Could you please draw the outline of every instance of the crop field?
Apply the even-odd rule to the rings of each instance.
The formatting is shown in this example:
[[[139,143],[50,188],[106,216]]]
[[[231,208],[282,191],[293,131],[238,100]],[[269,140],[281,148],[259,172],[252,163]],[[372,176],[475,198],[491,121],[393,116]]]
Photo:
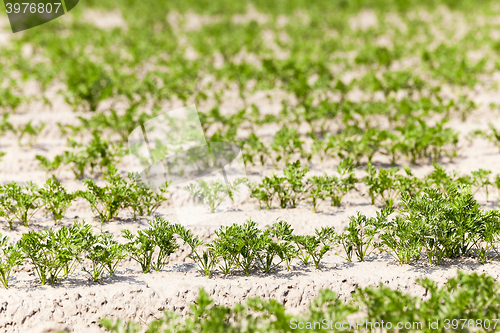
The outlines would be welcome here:
[[[500,332],[500,3],[495,1],[451,0],[322,0],[102,1],[86,0],[56,20],[13,34],[6,12],[0,11],[0,332],[43,333],[280,332]],[[166,112],[195,105],[201,130],[213,157],[217,144],[235,143],[245,172],[229,181],[213,180],[197,179],[181,185],[168,181],[150,187],[133,168],[133,131],[160,120]],[[202,211],[205,223],[185,223],[185,217]],[[166,148],[156,141],[155,161],[166,159]],[[180,214],[178,204],[182,199],[198,208]],[[176,194],[179,187],[187,199]]]

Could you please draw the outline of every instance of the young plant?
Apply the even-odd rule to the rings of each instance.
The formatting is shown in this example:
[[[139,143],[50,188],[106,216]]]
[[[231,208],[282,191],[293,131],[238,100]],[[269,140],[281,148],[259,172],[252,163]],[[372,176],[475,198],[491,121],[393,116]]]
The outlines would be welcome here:
[[[239,178],[234,181],[226,184],[221,180],[213,180],[206,182],[202,180],[198,180],[198,184],[194,184],[192,183],[188,186],[184,187],[184,190],[189,192],[191,196],[195,198],[208,206],[211,212],[214,213],[219,206],[228,196],[233,200],[233,191],[238,192],[237,186],[241,184],[246,182],[246,178]]]
[[[329,178],[326,174],[323,176],[314,176],[307,179],[310,184],[309,194],[306,196],[312,200],[308,203],[312,206],[313,213],[315,213],[321,203],[326,199],[328,194],[330,191],[331,183]]]
[[[92,233],[85,239],[83,245],[85,252],[85,258],[89,260],[91,264],[90,270],[89,270],[82,266],[82,270],[88,274],[93,282],[98,282],[106,269],[110,275],[114,275],[116,268],[121,261],[126,258],[127,253],[125,247],[125,245],[121,244],[114,240],[111,234],[102,233],[98,235]]]
[[[71,130],[71,136],[73,137],[80,133],[81,134],[83,127],[82,125],[77,126],[69,124],[63,124],[60,122],[58,122],[56,123],[59,129],[61,136],[68,136],[69,134],[69,130]]]
[[[378,228],[387,217],[392,213],[392,209],[388,208],[389,209],[384,209],[380,212],[377,212],[377,218],[369,218],[359,212],[354,216],[349,217],[350,221],[349,225],[345,228],[345,232],[338,237],[338,241],[343,247],[346,253],[347,259],[350,263],[352,260],[352,254],[355,253],[357,257],[358,261],[364,261],[367,256],[371,253],[376,246],[372,246],[372,244]],[[372,250],[368,252],[371,246]]]
[[[104,67],[102,63],[92,61],[87,58],[80,58],[78,59],[72,59],[71,63],[66,70],[65,81],[67,88],[63,94],[67,103],[73,106],[75,110],[84,103],[88,105],[88,110],[95,111],[101,101],[112,96],[114,85],[114,80],[108,71]]]
[[[321,260],[331,248],[335,238],[335,230],[331,227],[324,227],[320,230],[316,230],[316,235],[313,236],[309,235],[296,235],[292,237],[293,240],[299,249],[299,257],[306,266],[311,258],[312,258],[315,268],[318,269]]]
[[[248,139],[244,140],[242,144],[242,155],[245,165],[250,164],[253,166],[255,165],[254,159],[257,159],[262,167],[265,167],[266,162],[269,158],[269,153],[268,149],[264,143],[262,143],[255,133],[251,133]]]
[[[37,211],[43,207],[43,202],[38,191],[38,187],[34,183],[30,182],[23,186],[13,181],[0,187],[0,216],[4,217],[9,222],[9,228],[12,229],[14,220],[17,219],[23,223],[25,227],[28,227],[30,220]]]
[[[230,274],[233,270],[237,268],[239,264],[239,255],[237,251],[242,240],[238,237],[239,229],[238,225],[235,224],[229,227],[223,226],[214,231],[217,237],[210,243],[209,248],[219,260],[219,264],[218,267],[224,275]]]
[[[475,227],[471,236],[475,254],[481,263],[482,264],[486,263],[488,256],[492,251],[496,252],[498,235],[500,230],[499,224],[500,222],[500,215],[496,209],[491,211],[481,211],[481,217],[477,223],[475,223]]]
[[[397,216],[391,221],[386,221],[381,224],[380,238],[381,240],[378,246],[379,249],[388,253],[402,265],[405,264],[410,264],[419,259],[422,247],[421,238],[415,231],[414,228],[409,220],[402,216]]]
[[[139,113],[139,102],[132,104],[130,107],[126,109],[124,114],[118,114],[115,110],[111,109],[108,114],[102,112],[96,113],[88,119],[83,117],[78,117],[81,123],[80,127],[67,125],[65,126],[71,129],[74,135],[81,131],[83,129],[105,133],[117,134],[122,142],[126,142],[130,133],[139,126],[155,116],[155,112],[148,114],[144,112]]]
[[[377,171],[374,166],[370,163],[367,164],[367,168],[366,170],[367,174],[362,180],[368,188],[368,193],[370,197],[371,204],[374,206],[377,195],[375,189],[379,181],[377,175]]]
[[[247,184],[250,190],[250,194],[252,198],[256,198],[259,202],[259,206],[261,209],[266,206],[266,209],[270,209],[272,206],[273,199],[275,195],[274,191],[272,190],[273,180],[269,177],[265,177],[260,184],[256,184],[249,181]],[[500,189],[500,186],[498,188]]]
[[[18,145],[21,146],[22,144],[22,138],[27,134],[29,137],[28,144],[30,147],[33,146],[36,141],[37,138],[45,127],[46,123],[41,123],[40,126],[34,126],[30,123],[33,122],[30,120],[24,127],[20,126],[15,130],[15,132],[18,138]]]
[[[41,284],[44,285],[47,281],[51,284],[55,284],[61,275],[65,274],[67,276],[74,266],[74,263],[78,261],[78,254],[81,249],[84,233],[74,234],[74,230],[69,230],[63,226],[57,233],[52,229],[43,230],[38,232],[32,231],[24,234],[18,244],[24,255],[32,264]]]
[[[269,177],[263,181],[263,184],[269,185],[269,188],[266,188],[267,192],[271,194],[271,197],[275,197],[278,202],[279,207],[283,209],[288,207],[291,200],[291,193],[287,183],[285,177],[280,177],[274,174]]]
[[[44,188],[39,188],[39,193],[42,200],[44,209],[51,213],[52,217],[54,220],[54,224],[56,224],[63,218],[65,213],[70,206],[73,199],[74,199],[74,195],[66,192],[66,190],[58,180],[54,177],[47,179]]]
[[[365,131],[357,126],[349,126],[339,135],[329,137],[329,141],[326,147],[337,153],[337,155],[341,160],[348,159],[353,160],[357,167],[361,164],[365,156],[369,163],[381,145],[378,133],[376,129],[370,128],[369,130]]]
[[[268,273],[280,265],[284,261],[290,257],[290,253],[285,253],[290,250],[290,244],[285,242],[281,242],[278,240],[275,241],[272,237],[273,228],[267,228],[262,235],[265,245],[263,250],[257,255],[257,263],[264,273]],[[279,262],[275,262],[275,258],[279,258]]]
[[[473,182],[474,186],[478,189],[475,192],[476,194],[479,189],[484,188],[486,195],[486,201],[488,201],[488,193],[489,195],[488,187],[492,185],[491,181],[489,180],[489,176],[492,172],[489,170],[479,169],[479,170],[471,172],[473,178]]]
[[[494,179],[494,185],[497,189],[497,196],[500,200],[500,175],[496,175]]]
[[[456,156],[457,145],[458,141],[458,133],[450,128],[444,129],[443,126],[449,119],[444,119],[440,121],[433,127],[429,127],[423,119],[419,118],[411,118],[405,125],[396,128],[401,133],[402,141],[400,142],[401,152],[411,159],[412,164],[415,164],[418,159],[425,157],[429,157],[433,163],[440,158],[445,147],[450,145],[450,149],[445,152],[451,158]]]
[[[450,175],[446,173],[443,167],[438,164],[434,163],[433,165],[434,169],[431,173],[425,176],[425,183],[427,186],[431,186],[441,191],[445,191],[451,185],[457,181],[457,175],[455,174]]]
[[[289,271],[291,263],[293,259],[297,258],[299,253],[296,247],[292,245],[293,237],[293,229],[290,224],[282,220],[274,223],[271,227],[271,233],[278,241],[278,242],[282,247],[283,260],[285,261],[287,271]]]
[[[256,223],[252,220],[248,220],[242,225],[233,224],[231,227],[221,227],[218,232],[219,238],[213,241],[212,247],[216,254],[221,255],[220,258],[225,262],[220,266],[223,273],[227,274],[236,267],[243,269],[245,274],[249,274],[252,268],[259,265],[259,259],[269,241],[268,235],[264,233],[258,228]]]
[[[485,226],[484,216],[469,187],[451,187],[446,192],[442,193],[434,189],[424,189],[424,195],[414,196],[402,195],[401,211],[410,222],[415,234],[419,235],[422,246],[425,247],[429,262],[439,264],[442,258],[453,258],[462,255],[467,255],[474,245],[474,239]]]
[[[356,184],[357,180],[354,176],[354,165],[352,159],[345,159],[337,166],[337,170],[339,177],[334,176],[328,177],[328,181],[332,183],[329,187],[329,197],[331,198],[331,202],[332,206],[340,207],[342,199],[347,193],[354,189]]]
[[[98,282],[106,268],[107,252],[107,248],[101,244],[99,235],[92,234],[86,239],[84,244],[85,252],[85,258],[89,260],[91,264],[90,271],[86,267],[82,267],[83,271],[88,274],[93,282]]]
[[[192,252],[189,256],[192,260],[196,262],[199,268],[200,273],[207,277],[211,276],[211,275],[217,266],[219,258],[218,254],[215,250],[210,247],[202,252],[199,252],[199,247],[207,244],[199,239],[200,238],[194,236],[191,230],[186,229],[180,225],[176,225],[174,230],[177,235],[184,241],[184,245],[188,244]]]
[[[5,236],[3,237],[0,233],[0,248],[2,253],[0,253],[0,281],[6,289],[8,288],[8,284],[12,274],[13,270],[18,266],[22,264],[24,258],[21,251],[17,245],[18,244],[11,244],[7,245],[9,237]]]
[[[130,241],[125,245],[126,250],[131,254],[132,258],[140,264],[143,273],[149,273],[153,267],[157,272],[165,266],[167,257],[179,247],[177,246],[174,235],[178,231],[178,227],[170,224],[170,223],[159,216],[155,216],[153,220],[149,222],[149,228],[143,230],[139,230],[135,236],[128,230],[124,229],[122,232],[125,238]],[[153,258],[157,246],[159,249],[155,264]]]
[[[269,177],[267,176],[263,179],[261,183],[257,185],[253,184],[249,184],[251,192],[251,196],[257,198],[261,204],[265,203],[268,209],[271,207],[273,199],[277,199],[280,208],[284,209],[288,207],[295,208],[300,202],[306,198],[310,184],[305,178],[306,173],[310,170],[306,168],[302,169],[300,161],[297,160],[296,162],[288,164],[284,171],[284,177],[281,177],[274,174]]]
[[[75,270],[78,263],[81,263],[81,255],[84,250],[83,242],[92,235],[92,226],[83,221],[81,222],[75,221],[72,227],[63,227],[56,231],[53,237],[53,248],[68,255],[72,258],[65,261],[63,267],[63,274],[66,278]]]
[[[309,235],[298,235],[294,237],[294,241],[299,248],[300,253],[299,257],[306,266],[312,257],[316,270],[317,269],[322,258],[330,249],[330,245],[324,245],[319,248],[321,241],[317,237]]]
[[[176,231],[176,227],[158,215],[156,215],[153,220],[149,222],[150,228],[146,229],[150,236],[153,240],[155,244],[159,249],[156,261],[154,267],[156,271],[160,271],[165,266],[167,258],[179,247],[176,242],[174,235]]]
[[[284,174],[287,185],[284,190],[289,192],[289,204],[291,208],[295,208],[302,200],[304,200],[309,190],[309,185],[305,179],[305,175],[309,172],[309,168],[301,168],[301,164],[299,160],[295,161],[297,162],[287,164],[287,166],[284,170]],[[281,208],[285,208],[282,204]]]
[[[311,243],[310,238],[314,236],[294,235],[293,237],[293,241],[298,249],[298,253],[297,257],[301,260],[304,265],[308,265],[310,260],[311,256],[307,250],[306,247],[308,246],[307,243]],[[314,247],[314,244],[310,245]]]
[[[280,244],[271,240],[265,245],[265,249],[262,252],[262,254],[259,254],[258,264],[264,273],[268,273],[277,267],[285,260],[285,256],[284,252],[287,248],[286,244]],[[280,260],[276,264],[275,259],[277,256]]]
[[[114,319],[108,318],[102,318],[99,322],[105,329],[111,332],[122,333],[138,333],[141,329],[141,324],[129,321],[125,324],[123,320],[119,318],[115,321]],[[151,329],[150,331],[157,328],[153,325],[157,325],[158,321],[156,321],[150,325],[155,328]]]
[[[124,238],[129,241],[125,244],[126,251],[130,254],[131,258],[140,264],[143,273],[150,273],[152,264],[153,260],[153,257],[156,246],[154,239],[150,237],[150,235],[147,231],[138,230],[136,235],[132,234],[130,230],[124,229],[122,231]]]
[[[399,193],[406,193],[414,196],[419,195],[426,186],[426,182],[425,179],[421,179],[417,177],[413,176],[413,174],[411,170],[408,166],[404,166],[404,170],[406,175],[397,175],[396,181],[395,185]]]
[[[303,146],[304,142],[301,140],[297,130],[284,127],[276,133],[270,148],[278,154],[275,160],[277,162],[284,160],[285,164],[288,164],[289,160],[293,155],[298,154],[303,157],[306,156]]]
[[[483,131],[476,131],[476,132],[472,134],[478,136],[483,136],[498,147],[500,151],[500,130],[496,129],[493,124],[489,124],[489,127],[491,132],[487,133]]]
[[[130,173],[128,174],[129,179],[128,208],[132,211],[134,220],[139,216],[152,216],[162,203],[168,199],[165,196],[168,192],[169,181],[166,182],[156,191],[141,181],[139,175]]]
[[[7,222],[9,224],[9,228],[12,229],[16,217],[14,213],[16,212],[15,202],[14,199],[7,195],[0,192],[0,216],[4,218]]]
[[[95,168],[99,168],[100,173],[119,162],[120,157],[124,156],[125,151],[122,143],[111,143],[101,138],[101,133],[95,131],[92,133],[93,137],[89,144],[84,147],[86,148],[75,151],[65,151],[62,157],[62,164],[69,165],[74,174],[76,179],[83,179],[86,170],[90,167],[90,174],[94,174]],[[68,139],[69,145],[73,148],[83,148],[84,145],[78,143],[72,139]]]
[[[257,223],[249,219],[242,225],[237,228],[238,232],[236,236],[236,242],[237,246],[235,250],[237,254],[238,262],[238,266],[243,269],[247,276],[256,263],[259,257],[259,253],[264,250],[266,243],[266,237],[261,230],[257,227]]]
[[[127,182],[117,173],[117,169],[111,165],[103,178],[107,181],[107,185],[103,187],[99,187],[94,180],[88,178],[83,181],[88,190],[85,191],[77,191],[74,195],[86,199],[90,205],[93,213],[99,216],[101,222],[108,221],[117,216],[119,212],[127,206],[129,201],[129,188]]]
[[[487,221],[486,226],[487,224],[487,226],[484,231],[484,235],[483,240],[485,241],[486,245],[487,246],[491,246],[491,248],[495,253],[496,257],[500,257],[500,230],[498,230],[498,224],[492,224],[491,221]],[[493,214],[496,211],[492,211]]]
[[[14,127],[8,120],[8,119],[10,115],[9,113],[4,113],[1,120],[0,121],[0,134],[3,135],[10,131],[11,132],[16,133],[16,131]]]
[[[109,275],[114,276],[116,269],[120,262],[126,258],[128,254],[125,245],[121,244],[114,240],[112,234],[103,233],[99,236],[101,236],[101,243],[105,249],[106,254],[104,258],[104,262]]]
[[[56,155],[53,161],[51,161],[47,158],[41,155],[36,155],[36,158],[39,162],[39,167],[43,169],[49,174],[53,173],[59,168],[63,161],[63,157],[60,155]]]
[[[376,170],[372,164],[368,164],[366,172],[369,174],[363,178],[363,182],[367,185],[372,204],[376,204],[378,198],[381,204],[383,204],[387,207],[393,207],[396,199],[399,195],[401,189],[407,189],[405,178],[407,177],[397,174],[400,170],[398,168],[382,169]]]

